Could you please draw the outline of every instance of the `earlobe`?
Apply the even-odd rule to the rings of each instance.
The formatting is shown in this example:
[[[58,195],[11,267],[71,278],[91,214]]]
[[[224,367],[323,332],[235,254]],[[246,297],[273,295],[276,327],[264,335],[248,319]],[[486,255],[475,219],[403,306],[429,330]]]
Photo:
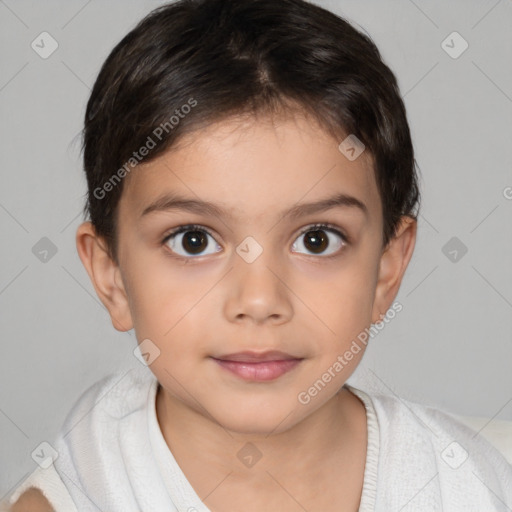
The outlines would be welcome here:
[[[79,256],[89,276],[98,296],[109,312],[114,328],[120,331],[127,331],[133,328],[133,324],[127,296],[118,265],[112,260],[102,239],[96,235],[93,225],[89,222],[84,222],[78,227],[76,235],[76,245]]]
[[[390,307],[399,290],[402,279],[413,253],[416,239],[417,225],[417,221],[411,217],[407,216],[402,216],[395,236],[389,243],[382,254],[379,267],[379,273],[372,313],[372,322],[375,323],[381,321],[382,317]]]

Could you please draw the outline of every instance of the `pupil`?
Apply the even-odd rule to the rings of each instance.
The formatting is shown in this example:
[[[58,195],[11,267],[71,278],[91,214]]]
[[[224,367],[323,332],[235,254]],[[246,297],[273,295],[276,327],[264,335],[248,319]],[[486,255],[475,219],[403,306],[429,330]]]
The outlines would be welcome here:
[[[328,247],[328,238],[322,230],[316,230],[314,231],[310,231],[306,233],[306,242],[305,244],[309,251],[321,253]]]
[[[187,231],[182,240],[182,244],[185,250],[191,253],[201,253],[205,248],[201,246],[205,243],[206,238],[204,233],[199,231]]]

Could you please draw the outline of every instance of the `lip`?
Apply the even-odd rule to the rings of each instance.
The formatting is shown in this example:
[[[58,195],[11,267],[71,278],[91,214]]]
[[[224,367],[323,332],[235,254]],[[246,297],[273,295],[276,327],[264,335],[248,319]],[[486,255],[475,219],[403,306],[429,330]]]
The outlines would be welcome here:
[[[273,350],[269,351],[260,352],[254,351],[247,351],[213,357],[214,359],[226,361],[233,361],[251,363],[257,363],[269,361],[275,361],[290,360],[301,359],[284,352]]]
[[[277,351],[268,351],[263,353],[251,352],[243,352],[212,358],[219,366],[245,381],[260,382],[271,381],[277,379],[290,371],[300,364],[303,359],[295,357],[285,353]]]

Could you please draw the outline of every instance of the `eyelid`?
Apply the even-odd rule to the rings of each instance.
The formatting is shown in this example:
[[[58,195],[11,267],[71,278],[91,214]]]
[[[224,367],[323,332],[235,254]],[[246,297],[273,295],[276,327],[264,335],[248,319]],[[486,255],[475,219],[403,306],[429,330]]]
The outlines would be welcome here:
[[[203,225],[195,224],[185,224],[187,225],[182,225],[176,228],[165,235],[162,241],[164,243],[174,236],[187,231],[191,231],[195,230],[199,231],[203,231],[207,233],[214,238],[216,237],[212,230]]]
[[[318,230],[322,230],[322,229],[331,231],[338,235],[343,240],[344,244],[348,244],[352,242],[349,236],[337,226],[333,224],[325,222],[321,222],[319,223],[311,224],[307,226],[300,232],[298,236],[300,236],[310,231]]]

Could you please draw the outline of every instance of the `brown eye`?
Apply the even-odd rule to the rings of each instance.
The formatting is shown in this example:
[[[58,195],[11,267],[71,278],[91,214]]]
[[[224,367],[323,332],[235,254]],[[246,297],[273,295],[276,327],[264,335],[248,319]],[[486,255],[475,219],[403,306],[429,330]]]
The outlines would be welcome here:
[[[308,231],[304,236],[304,244],[307,249],[315,253],[321,253],[326,250],[329,245],[329,240],[324,231],[320,230],[313,231]]]
[[[327,256],[335,253],[341,249],[345,244],[346,240],[344,236],[337,230],[324,226],[314,226],[305,231],[297,238],[292,247],[295,252],[298,249],[304,249],[313,255],[318,255]]]
[[[208,249],[215,248],[215,245],[220,248],[211,235],[204,230],[189,226],[183,226],[167,237],[165,241],[170,249],[182,257],[212,254],[212,252],[208,253],[203,253]]]
[[[207,238],[203,232],[197,231],[189,231],[185,232],[181,242],[183,249],[188,252],[193,254],[197,254],[201,252],[205,249],[208,244]]]

